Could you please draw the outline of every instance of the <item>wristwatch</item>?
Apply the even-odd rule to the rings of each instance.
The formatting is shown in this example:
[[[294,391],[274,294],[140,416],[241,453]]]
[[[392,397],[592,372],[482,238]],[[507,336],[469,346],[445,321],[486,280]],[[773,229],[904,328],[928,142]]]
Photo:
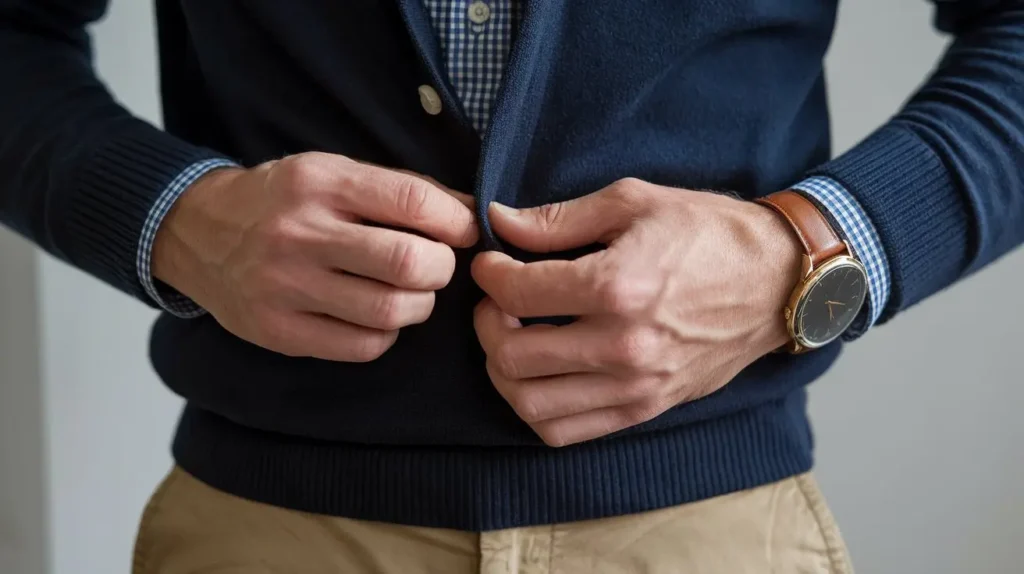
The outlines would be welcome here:
[[[849,245],[842,239],[826,218],[808,198],[793,190],[785,190],[754,200],[780,213],[794,230],[804,248],[800,279],[792,293],[784,310],[784,316],[791,340],[785,349],[792,353],[800,353],[822,347],[840,337],[855,320],[868,295],[867,274],[864,265],[854,257]]]

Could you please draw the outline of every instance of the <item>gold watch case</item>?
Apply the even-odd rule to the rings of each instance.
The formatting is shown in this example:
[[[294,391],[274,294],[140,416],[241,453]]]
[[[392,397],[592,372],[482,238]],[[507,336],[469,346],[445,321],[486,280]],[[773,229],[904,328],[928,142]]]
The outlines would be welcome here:
[[[786,324],[791,340],[785,349],[791,353],[800,353],[820,348],[840,337],[845,329],[841,330],[834,336],[825,341],[817,342],[810,341],[800,332],[797,322],[799,309],[809,293],[820,280],[833,271],[843,268],[856,268],[867,280],[867,272],[865,266],[855,258],[847,255],[840,255],[832,258],[814,268],[809,256],[803,255],[801,279],[791,295],[784,312]],[[862,305],[867,297],[866,293],[862,300]],[[848,246],[847,252],[852,253]]]

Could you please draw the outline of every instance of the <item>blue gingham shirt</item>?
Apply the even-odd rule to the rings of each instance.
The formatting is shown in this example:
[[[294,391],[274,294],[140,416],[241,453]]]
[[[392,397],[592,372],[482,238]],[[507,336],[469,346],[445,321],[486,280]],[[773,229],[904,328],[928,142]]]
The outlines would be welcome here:
[[[447,76],[462,102],[465,113],[478,133],[485,134],[510,51],[514,32],[521,18],[521,0],[424,0],[444,55]],[[890,276],[887,260],[877,230],[855,198],[838,182],[822,177],[813,177],[792,187],[811,196],[828,210],[840,227],[856,257],[865,264],[868,273],[869,293],[864,312],[844,337],[849,339],[862,334],[877,320],[889,296]],[[150,265],[153,240],[160,223],[176,199],[193,183],[209,171],[229,164],[220,159],[195,164],[178,177],[162,194],[150,214],[139,243],[137,267],[140,279],[148,294],[164,309],[180,317],[194,317],[204,311],[186,298],[167,289],[158,289],[152,277]]]

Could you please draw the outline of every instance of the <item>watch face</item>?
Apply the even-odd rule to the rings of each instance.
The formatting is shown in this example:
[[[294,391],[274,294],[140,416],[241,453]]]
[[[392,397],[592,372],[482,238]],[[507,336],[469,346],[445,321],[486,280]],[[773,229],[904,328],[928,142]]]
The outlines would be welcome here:
[[[845,263],[824,268],[822,273],[809,286],[798,303],[794,327],[800,343],[807,347],[820,347],[836,339],[847,329],[857,316],[865,300],[867,293],[866,277],[863,268],[853,263]]]

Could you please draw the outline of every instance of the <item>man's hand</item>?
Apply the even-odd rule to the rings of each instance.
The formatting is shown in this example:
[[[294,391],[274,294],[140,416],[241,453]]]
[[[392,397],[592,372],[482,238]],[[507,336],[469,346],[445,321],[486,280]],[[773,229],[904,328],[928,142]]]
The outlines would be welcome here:
[[[473,277],[489,296],[476,308],[475,327],[487,357],[487,369],[497,390],[548,445],[559,446],[599,437],[648,420],[676,405],[717,391],[750,363],[788,341],[781,310],[798,279],[802,249],[797,238],[783,220],[766,207],[716,194],[668,188],[628,178],[581,199],[519,211],[492,203],[489,213],[495,232],[513,245],[534,252],[554,252],[603,242],[608,248],[572,261],[557,260],[523,263],[498,252],[483,252],[473,261]],[[521,325],[517,318],[574,315],[579,319],[568,326]]]
[[[228,331],[255,344],[290,356],[308,356],[337,361],[364,362],[376,359],[394,344],[400,328],[425,321],[433,309],[435,291],[449,283],[456,262],[452,247],[469,247],[477,241],[477,229],[467,196],[453,192],[424,177],[356,162],[343,156],[309,152],[246,170],[236,169],[215,171],[201,179],[181,197],[159,229],[154,246],[154,275],[207,309]],[[392,228],[410,229],[428,237]]]

